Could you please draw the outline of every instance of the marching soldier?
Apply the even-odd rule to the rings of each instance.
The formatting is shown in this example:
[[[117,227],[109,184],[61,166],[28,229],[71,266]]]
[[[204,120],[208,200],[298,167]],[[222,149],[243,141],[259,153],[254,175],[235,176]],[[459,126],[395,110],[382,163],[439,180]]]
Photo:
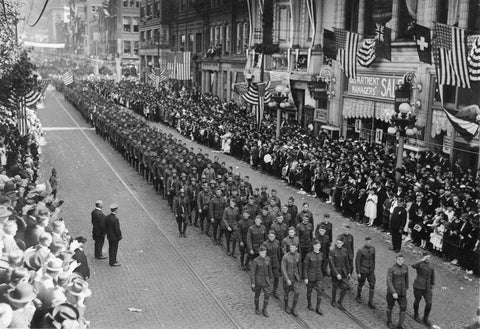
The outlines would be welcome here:
[[[392,310],[396,301],[399,305],[400,309],[398,327],[398,329],[403,329],[403,326],[405,319],[407,304],[407,291],[409,282],[408,273],[408,266],[404,264],[404,256],[399,252],[396,257],[396,263],[392,267],[388,269],[386,281],[387,285],[387,325],[389,328],[393,328],[392,321]]]
[[[247,247],[249,255],[249,259],[250,261],[254,259],[258,256],[258,252],[259,248],[267,238],[267,234],[265,226],[262,224],[260,216],[255,217],[255,224],[251,226],[248,230],[247,235]],[[247,263],[248,266],[248,260]]]
[[[287,224],[284,222],[284,218],[282,215],[278,215],[274,223],[272,225],[270,229],[274,231],[276,235],[276,239],[278,240],[280,244],[287,235],[288,233],[288,228]],[[282,255],[283,257],[283,252],[281,247]]]
[[[369,295],[368,306],[372,309],[376,309],[373,303],[374,289],[376,280],[375,275],[375,248],[371,244],[371,238],[366,236],[365,241],[365,246],[358,250],[356,256],[355,263],[356,267],[356,271],[358,278],[358,284],[356,300],[359,303],[361,303],[361,294],[362,288],[366,280],[368,280],[369,286]]]
[[[298,238],[296,235],[296,231],[294,227],[290,227],[288,230],[288,236],[286,237],[281,241],[282,253],[285,254],[289,252],[291,243],[292,244],[295,244],[297,247],[298,249],[299,242]]]
[[[313,236],[313,225],[309,222],[309,218],[307,214],[302,215],[302,222],[297,225],[296,230],[296,234],[299,239],[299,248],[302,262],[304,261],[306,254],[310,252],[312,244]]]
[[[340,234],[340,239],[341,237],[344,242],[343,247],[347,250],[349,266],[349,270],[350,270],[349,274],[352,274],[354,267],[353,268],[354,254],[354,238],[352,234],[350,233],[351,231],[351,227],[347,224],[344,228],[344,233]]]
[[[180,189],[178,197],[175,198],[174,207],[174,215],[176,219],[179,233],[179,237],[183,237],[186,238],[186,233],[187,223],[190,212],[190,204],[188,200],[185,195],[185,189]]]
[[[303,265],[303,275],[304,281],[307,286],[307,295],[308,309],[313,311],[311,300],[312,290],[315,290],[317,293],[317,301],[315,310],[318,314],[323,315],[323,312],[320,307],[321,303],[322,295],[324,289],[323,274],[323,265],[324,261],[322,253],[320,252],[321,244],[319,240],[314,240],[313,243],[313,251],[312,251],[306,255]]]
[[[206,226],[205,231],[206,235],[210,236],[209,230],[210,226],[209,213],[209,207],[212,196],[211,194],[207,183],[203,183],[203,190],[199,192],[197,199],[197,206],[200,219],[200,226],[202,233],[204,230],[204,222]]]
[[[281,267],[284,284],[284,296],[285,312],[294,315],[296,318],[298,315],[296,307],[298,300],[299,294],[300,272],[301,262],[299,253],[297,252],[298,244],[293,243],[289,245],[289,252],[284,255],[282,259]],[[294,293],[292,307],[289,307],[289,293],[292,291]]]
[[[252,261],[252,265],[250,273],[250,279],[251,287],[255,294],[254,298],[255,308],[255,313],[259,315],[263,314],[265,317],[269,317],[267,309],[268,304],[269,300],[269,296],[271,289],[271,282],[273,279],[272,266],[270,258],[267,255],[267,249],[263,246],[259,246],[259,256]],[[264,301],[262,311],[260,313],[259,302],[260,296],[263,291]]]
[[[338,306],[338,309],[345,310],[343,304],[343,300],[348,290],[348,282],[351,272],[349,258],[347,249],[343,247],[344,243],[342,237],[338,237],[335,246],[331,251],[329,257],[331,271],[332,287],[332,306]],[[340,297],[337,303],[336,299],[337,289],[340,289]]]
[[[430,254],[427,252],[423,252],[423,258],[418,262],[410,266],[417,270],[417,276],[413,284],[414,294],[415,299],[413,307],[414,307],[414,318],[418,323],[422,322],[418,316],[419,304],[423,296],[425,302],[425,306],[423,319],[423,323],[429,327],[432,325],[429,319],[429,315],[431,310],[432,304],[432,294],[433,286],[435,283],[435,275],[433,266],[430,262]]]
[[[277,291],[280,275],[281,277],[280,265],[281,267],[281,250],[279,241],[276,238],[275,231],[271,230],[268,235],[268,238],[263,244],[267,251],[267,255],[271,260],[273,276],[273,291],[272,293],[274,297],[278,299],[279,297]]]
[[[230,206],[225,209],[223,215],[222,226],[220,234],[220,241],[223,232],[226,238],[227,254],[228,255],[236,259],[235,252],[237,240],[237,236],[236,232],[238,227],[238,222],[240,219],[240,212],[236,204],[234,199],[230,199]],[[232,250],[230,253],[230,245],[232,245]]]
[[[237,239],[239,243],[240,258],[241,270],[247,270],[248,264],[249,262],[247,242],[247,237],[249,229],[253,224],[253,220],[252,222],[248,213],[245,209],[242,215],[242,217],[238,223],[237,235],[238,235]],[[245,260],[245,255],[247,257]]]

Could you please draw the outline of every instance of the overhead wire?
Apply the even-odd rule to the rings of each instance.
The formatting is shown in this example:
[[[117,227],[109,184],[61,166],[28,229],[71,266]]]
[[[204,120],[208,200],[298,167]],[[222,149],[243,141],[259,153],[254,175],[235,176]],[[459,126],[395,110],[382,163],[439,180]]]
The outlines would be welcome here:
[[[33,6],[35,0],[32,0],[32,1],[28,15],[24,21],[22,28],[22,33],[20,34],[23,34],[25,27],[26,23],[27,25],[32,12]]]
[[[41,12],[39,16],[33,25],[27,24],[31,27],[35,27],[36,26],[43,15],[48,4],[49,0],[46,0]]]

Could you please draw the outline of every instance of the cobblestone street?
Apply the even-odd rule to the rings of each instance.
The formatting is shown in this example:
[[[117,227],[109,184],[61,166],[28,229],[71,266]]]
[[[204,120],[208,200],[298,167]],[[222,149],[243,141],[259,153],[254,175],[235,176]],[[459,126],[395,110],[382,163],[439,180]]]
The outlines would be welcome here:
[[[178,238],[174,219],[167,204],[117,152],[97,135],[74,108],[58,92],[48,92],[44,109],[37,111],[45,131],[47,145],[43,149],[43,173],[46,178],[52,167],[57,168],[59,180],[59,197],[65,200],[63,215],[73,236],[85,236],[88,240],[86,247],[92,275],[89,282],[94,294],[88,301],[86,318],[92,322],[92,328],[364,328],[385,328],[386,316],[386,270],[395,262],[395,254],[389,250],[389,235],[354,223],[352,232],[355,238],[355,250],[362,246],[365,236],[370,235],[377,250],[377,282],[375,300],[378,310],[372,311],[366,305],[355,302],[353,291],[347,295],[345,306],[348,312],[343,312],[330,306],[330,282],[328,282],[322,307],[325,315],[322,317],[306,309],[305,288],[301,289],[298,319],[283,312],[282,303],[272,298],[269,310],[270,318],[254,315],[253,294],[249,287],[248,274],[240,270],[239,261],[230,257],[197,229],[188,227],[186,240]],[[435,258],[436,281],[431,321],[443,328],[460,328],[471,320],[478,305],[479,279]],[[335,236],[343,232],[342,226],[349,222],[329,206],[290,187],[280,180],[253,170],[245,163],[192,142],[175,131],[158,124],[151,124],[182,139],[190,146],[198,147],[234,167],[234,171],[249,176],[254,186],[264,184],[276,189],[283,203],[290,196],[294,196],[297,206],[307,200],[317,222],[328,211],[331,215]],[[117,268],[110,267],[107,260],[94,260],[91,236],[90,213],[97,199],[103,199],[106,213],[109,203],[119,203],[118,215],[124,238],[120,243],[118,259],[122,266]],[[410,269],[410,288],[408,292],[408,307],[407,328],[425,328],[413,320],[413,290],[411,286],[415,277],[414,269]],[[408,245],[404,248],[407,264],[411,264],[420,258],[418,249]],[[396,324],[399,309],[395,307],[393,320]],[[142,311],[130,312],[129,307]],[[108,252],[105,242],[104,253]],[[364,298],[367,291],[364,287]]]

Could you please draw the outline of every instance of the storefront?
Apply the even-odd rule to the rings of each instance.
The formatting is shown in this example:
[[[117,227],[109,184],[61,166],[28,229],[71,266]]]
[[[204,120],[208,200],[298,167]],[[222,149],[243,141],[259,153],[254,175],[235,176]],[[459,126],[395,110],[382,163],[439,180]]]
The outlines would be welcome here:
[[[395,90],[396,85],[403,82],[403,76],[399,75],[373,75],[359,74],[356,79],[349,79],[343,97],[343,130],[347,138],[361,139],[368,140],[372,142],[381,143],[385,142],[387,135],[386,131],[390,125],[390,118],[394,112]],[[416,125],[420,132],[411,142],[417,143],[416,139],[422,139],[423,129],[425,126],[426,118],[425,111],[416,110],[417,119]],[[414,96],[410,102],[415,103]]]

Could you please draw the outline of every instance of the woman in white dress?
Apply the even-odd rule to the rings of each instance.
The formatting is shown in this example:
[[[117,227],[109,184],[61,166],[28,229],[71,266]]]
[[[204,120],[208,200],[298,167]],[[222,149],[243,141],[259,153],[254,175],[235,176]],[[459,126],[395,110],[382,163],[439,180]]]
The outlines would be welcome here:
[[[377,209],[378,197],[375,193],[375,191],[372,186],[369,190],[364,209],[365,213],[365,216],[369,219],[369,223],[368,226],[372,226],[374,221],[377,216]]]

